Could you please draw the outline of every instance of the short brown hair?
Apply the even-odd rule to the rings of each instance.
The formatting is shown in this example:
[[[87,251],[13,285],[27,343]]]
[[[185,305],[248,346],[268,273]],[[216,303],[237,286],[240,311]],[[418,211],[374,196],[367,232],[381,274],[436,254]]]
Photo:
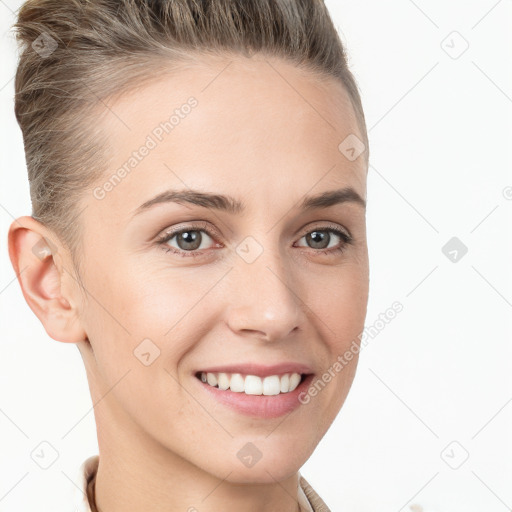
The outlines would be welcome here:
[[[365,159],[368,164],[368,138],[362,105],[356,82],[348,67],[345,51],[323,0],[28,0],[21,6],[15,28],[21,53],[15,79],[15,113],[23,135],[32,204],[32,216],[56,233],[69,248],[75,261],[80,240],[79,201],[83,192],[101,178],[108,163],[105,141],[95,122],[88,123],[95,107],[97,112],[107,98],[117,95],[153,78],[155,69],[169,68],[195,54],[235,54],[249,55],[256,52],[281,58],[317,73],[319,77],[334,77],[342,82],[353,104],[366,149]]]

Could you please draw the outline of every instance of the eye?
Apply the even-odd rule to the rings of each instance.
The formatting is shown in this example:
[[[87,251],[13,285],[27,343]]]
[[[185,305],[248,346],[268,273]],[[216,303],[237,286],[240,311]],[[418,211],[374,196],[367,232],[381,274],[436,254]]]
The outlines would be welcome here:
[[[203,243],[208,238],[212,239],[212,236],[206,228],[208,224],[204,223],[201,225],[192,225],[187,227],[187,228],[169,231],[163,234],[156,242],[167,252],[173,252],[181,256],[186,257],[192,256],[193,257],[201,255],[200,249],[205,249],[205,245],[209,245]],[[175,243],[178,247],[168,244],[176,237]]]
[[[310,231],[300,239],[305,238],[310,247],[322,254],[328,254],[334,252],[343,252],[347,245],[351,244],[353,241],[352,237],[347,233],[336,227],[331,226],[317,227],[312,231]],[[339,241],[334,247],[329,247],[329,245],[333,240],[332,234],[334,234],[334,241],[337,239],[341,239],[341,245]]]

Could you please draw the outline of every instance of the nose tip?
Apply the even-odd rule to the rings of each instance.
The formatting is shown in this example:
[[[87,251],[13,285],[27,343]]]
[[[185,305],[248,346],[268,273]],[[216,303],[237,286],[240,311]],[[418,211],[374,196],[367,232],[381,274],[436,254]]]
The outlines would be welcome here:
[[[242,279],[245,285],[242,289],[251,291],[239,294],[235,297],[233,303],[229,309],[227,321],[231,329],[239,334],[243,334],[259,338],[263,341],[272,342],[289,337],[300,328],[301,314],[300,300],[287,284],[283,276],[277,274],[267,266],[257,270],[253,267]]]

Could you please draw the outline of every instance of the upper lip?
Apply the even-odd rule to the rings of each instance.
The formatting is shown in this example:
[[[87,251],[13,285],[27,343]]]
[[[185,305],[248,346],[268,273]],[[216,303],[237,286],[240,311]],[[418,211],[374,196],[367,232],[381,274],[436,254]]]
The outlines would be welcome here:
[[[312,373],[311,367],[302,363],[288,362],[272,365],[262,365],[255,363],[244,363],[211,367],[201,369],[199,372],[212,373],[238,373],[246,375],[253,375],[263,377],[274,375],[279,375],[287,373],[292,373],[307,374]]]

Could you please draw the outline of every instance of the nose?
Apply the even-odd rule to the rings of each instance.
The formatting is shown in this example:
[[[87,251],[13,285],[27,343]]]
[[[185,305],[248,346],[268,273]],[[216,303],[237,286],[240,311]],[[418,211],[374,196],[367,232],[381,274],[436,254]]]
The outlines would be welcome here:
[[[242,259],[236,262],[235,267],[229,274],[229,290],[237,290],[230,294],[230,304],[227,309],[227,322],[232,331],[238,336],[258,338],[265,341],[272,342],[285,339],[300,329],[303,318],[303,302],[300,297],[299,284],[295,276],[296,269],[286,265],[278,254],[272,254],[267,249],[255,262],[248,263]]]

